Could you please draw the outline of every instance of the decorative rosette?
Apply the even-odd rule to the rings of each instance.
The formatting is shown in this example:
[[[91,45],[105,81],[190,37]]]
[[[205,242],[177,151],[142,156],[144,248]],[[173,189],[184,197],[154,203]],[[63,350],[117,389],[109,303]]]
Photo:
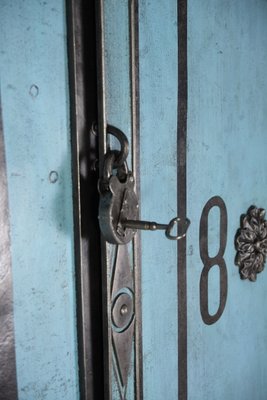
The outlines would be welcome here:
[[[235,262],[237,266],[239,266],[240,275],[242,279],[248,279],[251,281],[256,281],[258,272],[259,273],[264,269],[267,253],[267,222],[265,219],[266,210],[252,206],[248,210],[247,214],[241,216],[241,227],[237,232],[235,240],[235,247],[237,251]]]

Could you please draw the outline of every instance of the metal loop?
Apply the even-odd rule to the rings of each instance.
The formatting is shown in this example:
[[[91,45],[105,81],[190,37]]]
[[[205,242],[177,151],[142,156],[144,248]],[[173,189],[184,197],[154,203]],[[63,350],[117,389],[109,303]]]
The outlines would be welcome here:
[[[106,153],[104,157],[103,170],[103,175],[102,177],[104,181],[108,181],[110,178],[112,174],[114,163],[115,158],[115,154],[112,152],[110,151]]]
[[[122,183],[126,182],[127,178],[128,175],[130,174],[127,162],[126,160],[121,167],[117,168],[117,176],[120,182]]]
[[[116,168],[121,167],[125,163],[129,153],[129,143],[127,138],[125,134],[119,129],[113,126],[109,125],[107,127],[107,133],[115,137],[116,137],[120,144],[121,148],[120,150],[113,150],[111,151],[115,153],[115,158],[113,163],[113,167]]]
[[[106,153],[104,161],[103,174],[102,181],[107,182],[108,182],[112,174],[114,169],[117,169],[117,175],[120,181],[122,181],[127,176],[128,172],[128,165],[126,161],[124,161],[122,165],[118,167],[117,168],[115,163],[116,155],[118,151],[114,150],[115,151],[110,151]]]
[[[180,222],[184,222],[178,217],[174,218],[173,218],[168,225],[168,226],[165,232],[166,237],[171,240],[179,240],[185,237],[186,235],[187,230],[191,222],[187,217],[185,220],[185,232],[181,235],[172,235],[171,233],[175,225],[179,223]]]

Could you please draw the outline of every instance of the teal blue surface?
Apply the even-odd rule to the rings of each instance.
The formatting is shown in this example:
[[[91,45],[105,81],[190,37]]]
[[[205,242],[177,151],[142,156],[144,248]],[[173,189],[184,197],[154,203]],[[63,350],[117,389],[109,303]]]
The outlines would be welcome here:
[[[129,33],[129,27],[128,2],[123,0],[119,0],[115,2],[111,0],[104,0],[105,32],[105,54],[106,104],[106,116],[108,125],[114,125],[123,131],[129,140],[131,139],[131,108],[130,85],[130,56]]]
[[[130,74],[130,52],[129,13],[129,6],[127,1],[123,0],[105,0],[103,12],[104,14],[104,41],[105,89],[104,96],[106,108],[106,113],[105,113],[107,124],[115,126],[123,131],[126,135],[130,144],[129,155],[131,152],[131,97]],[[134,379],[135,373],[134,369],[135,361],[133,348],[132,353],[127,387],[121,388],[118,384],[117,376],[115,371],[118,371],[113,350],[112,364],[110,373],[111,377],[111,386],[112,400],[121,400],[120,390],[125,394],[126,398],[135,399]],[[116,246],[108,245],[108,249],[109,255],[107,265],[108,275],[110,274],[111,268],[111,259],[110,255]],[[112,149],[117,148],[118,144],[117,140],[109,136],[107,139],[111,144]],[[131,252],[131,244],[129,247],[131,268],[133,264]],[[130,169],[131,167],[131,154],[127,161]]]
[[[267,163],[266,159],[267,137],[267,83],[266,79],[267,63],[267,2],[262,0],[238,0],[234,1],[218,0],[188,0],[188,91],[189,95],[188,116],[188,215],[192,222],[188,236],[188,399],[193,400],[213,399],[220,400],[265,400],[267,396],[267,323],[266,311],[267,297],[267,272],[262,272],[255,283],[240,280],[238,269],[234,264],[235,253],[234,240],[240,217],[253,204],[259,207],[267,208]],[[203,267],[199,253],[199,224],[202,210],[206,202],[216,194],[224,199],[228,212],[228,237],[225,257],[228,273],[228,296],[224,313],[218,322],[210,326],[203,324],[199,309],[199,279]],[[214,210],[210,216],[209,241],[211,254],[216,255],[219,241],[219,226],[218,213]],[[218,277],[218,267],[214,267],[210,281],[209,297],[210,311],[215,312],[218,307],[219,288]]]
[[[160,222],[167,222],[176,215],[177,202],[176,183],[177,165],[176,142],[177,112],[177,17],[176,2],[155,1],[155,2],[139,1],[140,56],[140,96],[141,200],[141,212],[144,219],[156,220]],[[142,233],[142,273],[141,280],[142,290],[144,398],[148,400],[176,399],[178,395],[177,371],[177,287],[176,242],[166,241],[164,232],[154,232],[150,233]],[[129,2],[108,0],[104,1],[105,45],[105,94],[107,123],[114,125],[121,129],[131,138],[131,104],[129,30]],[[131,369],[126,398],[134,399],[133,369]],[[112,396],[114,400],[120,399],[114,375],[112,381]],[[164,26],[163,30],[158,26]]]
[[[152,1],[140,0],[139,5],[140,24],[140,109],[141,187],[141,211],[143,219],[165,223],[177,215],[177,93],[178,88],[177,71],[177,14],[176,1],[167,1],[162,0]],[[178,385],[177,378],[178,374],[177,291],[177,243],[166,239],[163,231],[142,233],[142,302],[143,326],[144,400],[173,400],[178,398]]]
[[[2,0],[0,7],[0,76],[7,163],[11,228],[16,354],[19,400],[58,400],[63,399],[74,400],[79,398],[78,388],[74,272],[72,197],[68,79],[66,41],[65,4],[64,0],[30,1]]]
[[[253,204],[267,209],[266,147],[267,143],[267,80],[267,2],[263,0],[235,0],[188,0],[188,130],[187,153],[187,213],[192,222],[188,232],[187,259],[188,349],[188,400],[267,400],[267,344],[266,293],[267,275],[264,271],[255,283],[240,280],[238,269],[234,264],[235,255],[234,238],[240,222],[240,216]],[[177,30],[177,1],[139,0],[140,109],[141,213],[143,219],[167,223],[177,212],[177,114],[178,67]],[[145,400],[174,400],[178,398],[178,359],[177,248],[175,243],[166,240],[163,232],[142,232],[142,269],[143,379]],[[225,309],[220,319],[213,325],[205,325],[200,315],[199,284],[203,267],[199,250],[199,227],[202,209],[212,196],[221,196],[226,204],[228,215],[227,242],[225,256],[228,274],[228,295]],[[105,26],[105,93],[107,122],[121,128],[130,139],[131,130],[129,68],[129,27],[128,2],[107,0],[104,4]],[[211,209],[209,216],[209,234],[208,241],[210,257],[217,255],[219,244],[219,209]],[[209,312],[215,315],[219,304],[219,268],[215,265],[209,273]],[[133,399],[132,370],[126,398]],[[120,399],[113,376],[112,385],[113,400]]]

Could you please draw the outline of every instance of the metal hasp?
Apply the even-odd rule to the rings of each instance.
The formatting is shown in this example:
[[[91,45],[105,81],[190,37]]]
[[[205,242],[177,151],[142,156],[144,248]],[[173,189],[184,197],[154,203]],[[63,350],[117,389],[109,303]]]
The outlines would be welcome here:
[[[183,220],[178,217],[173,218],[168,224],[159,224],[155,222],[143,221],[137,220],[139,206],[137,197],[134,189],[135,185],[135,181],[132,172],[128,170],[127,160],[128,152],[128,140],[124,133],[117,128],[108,125],[107,132],[116,137],[119,141],[121,146],[121,150],[108,150],[104,159],[102,176],[99,180],[98,188],[100,194],[99,217],[99,222],[101,231],[106,241],[113,244],[125,244],[130,242],[133,238],[137,230],[148,230],[152,231],[159,230],[165,230],[165,234],[168,239],[175,240],[179,240],[185,237],[191,220],[187,219]],[[172,234],[173,230],[177,224],[177,234]]]
[[[257,274],[263,271],[266,260],[267,252],[267,222],[265,219],[266,210],[252,206],[248,209],[247,213],[241,216],[241,226],[238,230],[235,239],[235,247],[237,251],[235,263],[239,268],[241,279],[248,279],[255,282],[257,278]]]

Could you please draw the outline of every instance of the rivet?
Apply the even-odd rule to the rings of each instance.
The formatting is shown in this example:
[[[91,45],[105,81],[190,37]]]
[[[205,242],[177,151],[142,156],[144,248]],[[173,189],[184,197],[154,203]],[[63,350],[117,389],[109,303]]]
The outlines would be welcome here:
[[[58,179],[59,176],[58,175],[57,171],[51,171],[49,175],[49,179],[50,183],[56,183]]]
[[[29,93],[31,96],[31,97],[35,98],[37,97],[39,93],[39,89],[37,85],[33,84],[30,88]]]
[[[120,312],[121,313],[119,314],[124,315],[128,313],[128,308],[126,304],[125,304],[121,307]]]

